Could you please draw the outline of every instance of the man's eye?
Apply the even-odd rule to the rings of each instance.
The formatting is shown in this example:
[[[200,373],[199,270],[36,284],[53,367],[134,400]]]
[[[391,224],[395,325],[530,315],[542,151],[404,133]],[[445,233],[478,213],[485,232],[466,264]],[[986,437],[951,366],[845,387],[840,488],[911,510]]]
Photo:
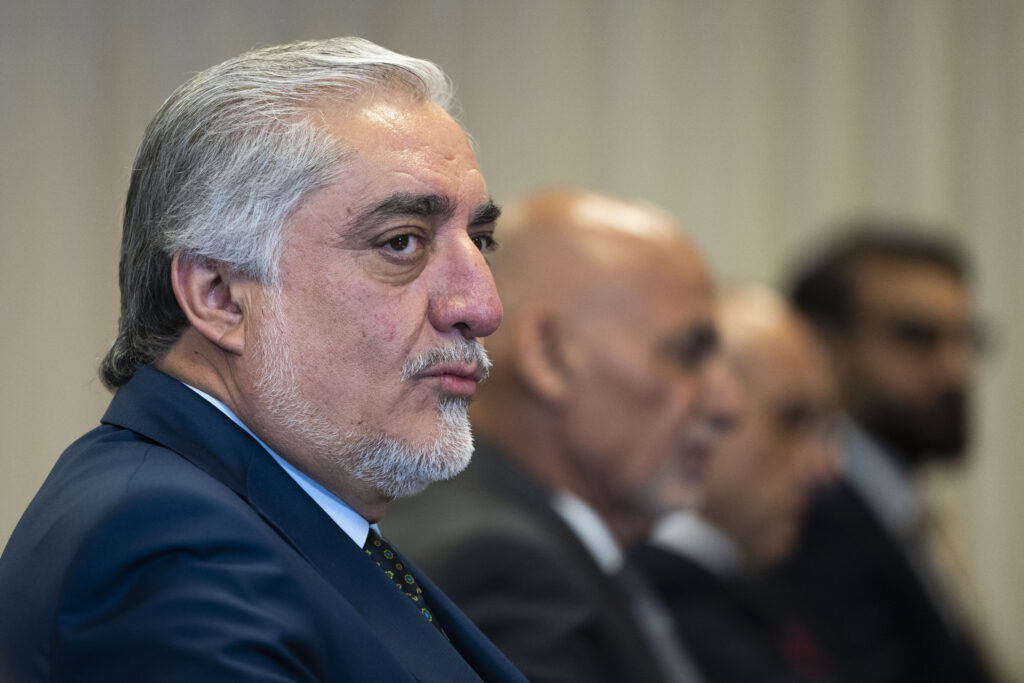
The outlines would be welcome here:
[[[925,351],[931,351],[940,345],[944,336],[944,331],[937,325],[912,321],[897,321],[892,324],[891,335],[902,344]]]
[[[386,248],[392,253],[398,255],[405,256],[413,254],[420,247],[420,241],[417,236],[410,234],[404,234],[389,239],[385,244]]]
[[[801,402],[794,401],[785,403],[775,409],[775,419],[778,426],[785,431],[792,433],[812,430],[820,419],[812,407]]]
[[[471,235],[471,238],[475,246],[483,253],[487,253],[492,251],[499,245],[491,234],[482,233],[482,234]]]
[[[713,326],[700,326],[689,334],[685,339],[681,340],[672,350],[678,364],[685,369],[694,370],[701,367],[718,351],[719,343],[717,332]]]

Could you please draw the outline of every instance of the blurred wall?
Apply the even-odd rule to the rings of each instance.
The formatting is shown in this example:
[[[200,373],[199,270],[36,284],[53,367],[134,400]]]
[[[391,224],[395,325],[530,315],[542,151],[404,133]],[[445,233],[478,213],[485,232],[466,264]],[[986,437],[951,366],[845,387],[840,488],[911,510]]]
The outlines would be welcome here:
[[[929,489],[940,505],[974,613],[1004,666],[1024,681],[1024,654],[1015,641],[1024,628],[1023,460],[1016,450],[1024,438],[1024,358],[1021,354],[1024,230],[1024,3],[1013,0],[545,0],[486,3],[470,0],[222,0],[110,1],[0,0],[0,377],[0,542],[4,541],[63,446],[96,423],[108,399],[94,371],[114,332],[117,313],[116,273],[120,210],[132,156],[146,122],[165,97],[191,73],[256,45],[352,33],[442,64],[457,83],[465,123],[479,144],[481,165],[498,201],[553,183],[581,185],[648,198],[673,210],[689,225],[722,277],[777,281],[793,254],[821,236],[828,221],[864,210],[944,221],[968,242],[979,265],[978,298],[981,309],[996,324],[998,345],[981,370],[973,464],[963,472],[937,474]]]

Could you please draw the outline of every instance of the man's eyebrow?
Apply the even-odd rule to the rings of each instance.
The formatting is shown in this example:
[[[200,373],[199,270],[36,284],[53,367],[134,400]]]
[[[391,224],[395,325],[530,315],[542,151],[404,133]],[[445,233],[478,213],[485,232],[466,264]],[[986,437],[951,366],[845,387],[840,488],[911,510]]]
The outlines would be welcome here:
[[[488,201],[477,208],[472,215],[469,222],[470,226],[484,225],[496,222],[501,213],[501,209],[492,199],[488,199]]]
[[[677,336],[667,340],[663,348],[668,352],[678,356],[689,365],[697,366],[707,360],[720,350],[720,337],[716,326],[711,322],[701,321],[694,324]]]
[[[454,204],[447,196],[433,194],[426,194],[396,193],[358,212],[350,222],[353,232],[359,233],[389,219],[400,217],[443,218],[450,216],[454,211]]]

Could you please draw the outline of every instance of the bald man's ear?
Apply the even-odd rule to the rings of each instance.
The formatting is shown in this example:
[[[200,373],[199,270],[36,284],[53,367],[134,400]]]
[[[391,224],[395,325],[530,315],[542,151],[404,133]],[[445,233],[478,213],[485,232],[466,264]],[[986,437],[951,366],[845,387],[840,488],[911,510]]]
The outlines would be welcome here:
[[[521,312],[514,331],[516,370],[523,384],[533,393],[546,402],[558,404],[565,400],[570,386],[570,368],[567,357],[565,330],[554,311],[548,309],[537,308]]]
[[[183,254],[179,252],[173,256],[171,280],[174,292],[179,305],[193,328],[210,341],[228,353],[240,355],[244,349],[244,309],[241,304],[247,292],[255,284],[250,280],[232,275],[224,265],[212,260]]]

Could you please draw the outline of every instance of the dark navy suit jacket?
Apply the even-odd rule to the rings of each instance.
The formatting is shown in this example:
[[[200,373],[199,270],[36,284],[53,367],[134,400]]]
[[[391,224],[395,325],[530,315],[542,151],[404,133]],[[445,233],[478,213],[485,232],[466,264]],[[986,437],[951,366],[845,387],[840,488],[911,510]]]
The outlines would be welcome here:
[[[653,545],[645,544],[634,550],[632,559],[644,572],[673,618],[679,635],[710,682],[725,683],[837,683],[828,656],[805,628],[790,614],[788,609],[763,590],[757,590],[741,576],[725,576],[714,573],[691,557]],[[865,679],[855,683],[874,683]]]
[[[797,553],[771,577],[770,583],[792,595],[804,618],[832,656],[844,680],[877,683],[989,683],[994,679],[966,636],[949,628],[914,572],[903,551],[851,485],[842,480],[820,492],[811,507]]]
[[[145,367],[116,394],[100,426],[74,443],[61,457],[14,532],[0,560],[0,681],[347,681],[524,682],[522,676],[434,584],[410,565],[451,642],[446,640],[372,562],[291,479],[256,441],[179,381]]]

